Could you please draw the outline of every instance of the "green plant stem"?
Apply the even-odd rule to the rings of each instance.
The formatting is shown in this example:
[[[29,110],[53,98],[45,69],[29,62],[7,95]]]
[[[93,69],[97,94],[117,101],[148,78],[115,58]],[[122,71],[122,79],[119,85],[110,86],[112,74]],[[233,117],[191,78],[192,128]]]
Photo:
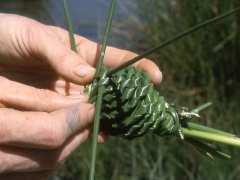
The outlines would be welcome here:
[[[192,130],[188,128],[182,128],[182,133],[183,131],[184,136],[192,138],[198,138],[200,139],[214,142],[224,144],[233,146],[240,147],[240,138],[237,137],[227,136],[215,133],[202,131],[198,130]]]
[[[101,115],[101,111],[102,97],[104,88],[103,85],[99,85],[98,90],[98,95],[96,103],[96,110],[94,123],[93,132],[92,149],[91,162],[91,166],[89,180],[94,180],[95,172],[96,159],[97,149],[97,138],[99,131],[100,119]]]
[[[187,122],[187,126],[189,129],[203,131],[212,133],[216,133],[221,135],[230,136],[234,137],[236,135],[229,133],[219,130],[212,128],[202,125],[192,122]],[[207,102],[207,103],[201,105],[191,111],[193,113],[199,113],[199,112],[204,110],[213,104],[211,102]]]
[[[98,76],[101,74],[101,70],[102,68],[101,67],[103,66],[103,62],[105,54],[106,46],[107,46],[108,36],[109,33],[112,25],[112,19],[115,11],[116,5],[116,0],[112,0],[111,3],[110,10],[109,8],[108,18],[105,31],[104,34],[102,42],[102,44],[99,56],[99,60],[97,66],[96,76]]]
[[[213,104],[211,102],[207,102],[207,103],[201,105],[191,111],[193,113],[198,113],[203,110],[207,108]]]
[[[207,27],[207,25],[214,23],[217,21],[221,20],[235,13],[240,10],[240,7],[238,7],[228,12],[214,18],[210,19],[187,30],[179,34],[157,46],[153,48],[148,50],[142,54],[132,59],[116,68],[112,70],[108,73],[109,76],[134,63],[135,63],[145,57],[167,46],[172,44],[172,43],[185,37],[205,27]]]
[[[96,106],[96,110],[94,122],[93,133],[92,149],[91,160],[91,167],[90,171],[89,180],[94,180],[95,176],[95,171],[97,152],[97,139],[99,131],[100,120],[101,116],[102,102],[102,98],[104,90],[104,87],[102,83],[103,76],[106,76],[102,74],[103,64],[105,53],[106,48],[110,30],[111,28],[113,15],[115,11],[116,5],[116,0],[112,0],[111,3],[111,5],[109,9],[106,27],[103,38],[100,52],[97,67],[95,78],[98,78],[98,88]]]
[[[235,135],[230,133],[229,133],[219,130],[212,128],[206,126],[191,122],[187,122],[187,127],[192,130],[196,130],[208,132],[212,133],[216,133],[220,135],[235,137]]]
[[[71,49],[76,52],[77,52],[77,46],[75,40],[73,31],[73,27],[70,14],[69,12],[69,8],[68,5],[67,0],[63,0],[64,8],[64,14],[66,19],[68,30],[70,41]]]

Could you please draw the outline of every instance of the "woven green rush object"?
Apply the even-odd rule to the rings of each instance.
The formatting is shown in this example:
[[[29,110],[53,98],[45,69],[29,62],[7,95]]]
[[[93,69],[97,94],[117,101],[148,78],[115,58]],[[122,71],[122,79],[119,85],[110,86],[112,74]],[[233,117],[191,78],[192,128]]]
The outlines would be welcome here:
[[[183,108],[178,110],[174,105],[171,105],[166,102],[163,96],[160,96],[147,74],[145,72],[138,70],[133,67],[128,67],[109,77],[105,76],[108,71],[105,67],[103,74],[105,78],[100,82],[96,79],[92,84],[90,89],[92,96],[91,100],[93,103],[96,99],[96,92],[98,83],[103,83],[105,89],[104,90],[102,106],[101,129],[108,134],[116,136],[122,136],[129,139],[141,136],[148,132],[152,132],[161,136],[174,135],[184,138],[181,132],[181,123],[190,118],[195,114],[185,112]]]

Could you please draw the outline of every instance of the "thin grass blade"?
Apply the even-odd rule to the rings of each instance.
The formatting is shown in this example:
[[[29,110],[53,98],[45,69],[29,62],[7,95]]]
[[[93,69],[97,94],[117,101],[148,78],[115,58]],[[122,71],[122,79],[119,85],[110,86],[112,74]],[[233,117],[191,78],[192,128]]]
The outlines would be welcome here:
[[[157,46],[153,48],[148,50],[142,54],[132,59],[116,68],[112,70],[108,73],[109,76],[134,63],[135,63],[141,59],[155,52],[160,50],[165,47],[172,44],[172,43],[177,41],[195,32],[208,26],[209,25],[221,20],[229,16],[234,14],[240,10],[240,7],[239,7],[232,10],[221,15],[208,20],[193,27],[179,34]]]
[[[211,102],[207,102],[207,103],[201,105],[191,111],[193,113],[198,113],[203,110],[204,110],[212,105],[212,103]]]
[[[97,139],[99,131],[100,119],[101,115],[102,99],[103,94],[104,90],[104,87],[102,83],[103,73],[102,75],[103,64],[105,53],[106,48],[110,31],[112,23],[112,21],[116,6],[116,0],[112,0],[111,3],[111,5],[109,9],[106,27],[104,33],[101,47],[100,51],[99,58],[97,66],[96,74],[96,78],[100,78],[99,79],[96,105],[96,110],[94,123],[93,132],[92,148],[91,159],[91,167],[90,171],[89,180],[94,180],[95,176],[96,157],[97,155]]]
[[[68,3],[67,0],[63,0],[64,14],[67,24],[68,32],[69,32],[69,36],[71,47],[72,50],[76,52],[77,52],[77,46],[75,40],[73,31],[73,27],[71,17],[69,11]]]
[[[109,8],[107,23],[105,29],[105,31],[103,37],[100,51],[99,58],[97,66],[97,69],[96,76],[99,76],[100,75],[103,64],[104,56],[105,56],[105,52],[107,45],[108,37],[111,29],[112,23],[112,19],[116,8],[116,4],[117,0],[112,0],[111,3],[110,10]]]
[[[189,129],[203,131],[207,132],[221,134],[219,135],[232,136],[232,137],[236,136],[236,135],[229,133],[219,130],[202,125],[192,122],[187,122],[187,126]],[[207,103],[201,105],[197,107],[190,112],[195,113],[199,113],[199,112],[204,110],[211,106],[212,104],[211,102],[207,102]]]
[[[197,130],[195,130],[187,128],[182,128],[182,133],[183,133],[185,137],[190,138],[195,138],[205,140],[211,142],[213,142],[221,144],[229,145],[237,147],[240,147],[240,138],[236,137],[237,136],[232,136],[224,135],[213,132],[209,132]]]
[[[189,129],[203,131],[211,133],[216,133],[220,135],[228,136],[232,137],[236,137],[236,135],[229,133],[219,130],[212,128],[206,126],[191,122],[187,122],[187,126]]]

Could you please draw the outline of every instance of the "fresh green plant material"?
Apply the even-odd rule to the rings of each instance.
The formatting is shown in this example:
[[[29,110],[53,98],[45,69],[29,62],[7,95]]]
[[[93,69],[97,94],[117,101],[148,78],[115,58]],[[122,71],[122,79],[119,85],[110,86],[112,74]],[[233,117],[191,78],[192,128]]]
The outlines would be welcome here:
[[[201,142],[197,139],[240,147],[240,138],[238,138],[234,135],[198,124],[190,122],[192,118],[200,116],[194,112],[188,111],[183,107],[177,107],[174,105],[170,104],[158,93],[147,74],[132,67],[127,67],[109,77],[105,77],[104,83],[105,91],[103,94],[102,105],[101,127],[103,131],[111,135],[117,136],[121,136],[128,139],[132,139],[143,135],[149,132],[162,136],[175,136],[180,138],[183,140],[186,135],[187,141],[194,145],[203,152],[208,155],[225,158],[229,156],[224,153],[212,148],[206,144]],[[91,100],[93,101],[97,98],[95,93],[98,86],[98,82],[96,79],[91,86],[90,90],[93,95]],[[194,110],[197,112],[205,108],[210,104],[206,104]],[[106,69],[107,74],[108,69]]]
[[[73,51],[77,52],[77,46],[75,40],[73,31],[73,27],[70,14],[69,11],[68,4],[67,0],[63,0],[64,14],[67,24],[69,35],[70,42],[71,48]]]
[[[93,133],[92,147],[91,162],[91,167],[90,171],[89,180],[94,180],[95,174],[95,169],[97,153],[97,139],[99,131],[100,122],[102,111],[102,102],[103,94],[105,90],[104,82],[106,74],[104,73],[104,69],[103,65],[105,54],[107,43],[109,36],[109,35],[111,28],[113,15],[115,11],[116,4],[117,0],[111,0],[111,5],[109,9],[107,20],[101,46],[100,53],[98,58],[98,62],[95,77],[98,83],[98,85],[96,89],[97,91],[96,106],[96,110],[94,122]]]
[[[139,71],[132,67],[128,67],[105,79],[105,91],[103,95],[102,115],[101,117],[102,121],[101,128],[110,135],[119,135],[129,139],[141,136],[150,131],[162,136],[167,135],[174,135],[181,136],[181,128],[180,119],[190,118],[196,113],[189,113],[179,110],[183,112],[177,112],[176,108],[165,101],[164,97],[160,96],[158,92],[154,88],[154,86],[151,82],[150,78],[143,72]],[[94,81],[92,87],[93,92],[98,86],[98,82]],[[95,101],[96,96],[93,96],[93,101]]]

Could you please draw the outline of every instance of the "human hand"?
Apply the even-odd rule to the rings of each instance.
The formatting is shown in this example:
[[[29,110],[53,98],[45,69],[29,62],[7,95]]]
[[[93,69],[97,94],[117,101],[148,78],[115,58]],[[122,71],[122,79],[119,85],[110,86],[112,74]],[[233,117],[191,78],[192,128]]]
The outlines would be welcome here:
[[[0,43],[0,104],[2,108],[0,108],[0,133],[2,138],[0,140],[0,161],[1,167],[0,172],[35,172],[28,175],[32,177],[34,173],[51,171],[58,167],[77,146],[86,140],[89,134],[89,124],[91,124],[94,112],[93,106],[87,103],[87,97],[82,94],[83,86],[91,81],[95,72],[96,59],[98,48],[97,44],[82,37],[76,35],[76,39],[78,47],[78,54],[71,51],[67,31],[56,27],[44,25],[33,20],[15,15],[1,14],[0,31],[1,38]],[[108,47],[106,53],[105,64],[110,67],[115,67],[137,55],[129,51]],[[155,64],[149,60],[144,59],[135,64],[136,67],[149,73],[154,83],[159,83],[161,80],[161,73]]]

